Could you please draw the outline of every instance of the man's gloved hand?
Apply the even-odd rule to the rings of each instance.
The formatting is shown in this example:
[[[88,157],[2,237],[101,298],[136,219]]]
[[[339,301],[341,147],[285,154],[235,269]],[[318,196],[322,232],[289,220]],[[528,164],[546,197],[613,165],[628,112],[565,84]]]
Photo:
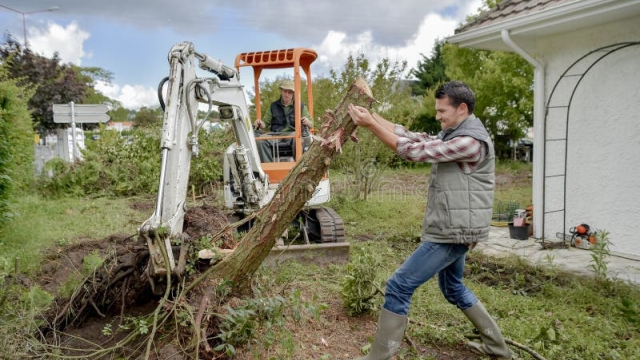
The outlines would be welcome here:
[[[302,125],[307,126],[309,128],[313,128],[313,123],[307,117],[303,117],[301,120]]]
[[[254,123],[253,125],[256,130],[260,129],[264,129],[265,127],[264,121],[263,123],[261,120],[262,119],[257,119]]]

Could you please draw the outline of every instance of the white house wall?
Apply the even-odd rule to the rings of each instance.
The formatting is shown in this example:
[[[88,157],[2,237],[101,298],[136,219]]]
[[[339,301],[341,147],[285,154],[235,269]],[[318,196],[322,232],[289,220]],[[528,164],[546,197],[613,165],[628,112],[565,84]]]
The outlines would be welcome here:
[[[640,258],[640,241],[634,225],[640,218],[640,71],[640,44],[614,52],[595,64],[581,80],[572,100],[569,114],[568,145],[566,170],[567,182],[565,194],[563,176],[546,178],[545,195],[545,238],[555,238],[557,233],[563,231],[563,211],[549,213],[554,210],[563,210],[566,193],[566,230],[581,223],[587,223],[593,228],[609,231],[613,252]],[[534,53],[546,63],[546,95],[547,101],[554,86],[565,70],[581,57],[596,49],[621,42],[640,41],[640,17],[573,32],[559,36],[537,39]],[[562,175],[565,171],[565,141],[547,141],[545,176]],[[577,76],[566,79],[555,91],[551,106],[565,106],[580,77],[593,63],[593,57],[570,73]],[[567,119],[567,108],[550,108],[547,118],[547,140],[565,138]]]

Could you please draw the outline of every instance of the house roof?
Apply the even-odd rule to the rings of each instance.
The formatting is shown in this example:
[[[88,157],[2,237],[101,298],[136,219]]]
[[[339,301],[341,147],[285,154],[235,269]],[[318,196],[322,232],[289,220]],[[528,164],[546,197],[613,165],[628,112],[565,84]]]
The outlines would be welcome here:
[[[472,21],[455,30],[455,34],[467,31],[493,23],[500,22],[513,17],[534,13],[553,6],[576,0],[505,0],[492,9],[485,11]]]
[[[636,0],[505,0],[495,8],[486,11],[470,22],[459,27],[447,41],[466,47],[493,50],[511,50],[502,40],[501,30],[507,30],[516,42],[520,41],[535,40],[536,37],[553,35],[621,20],[627,18],[640,16],[640,1]]]

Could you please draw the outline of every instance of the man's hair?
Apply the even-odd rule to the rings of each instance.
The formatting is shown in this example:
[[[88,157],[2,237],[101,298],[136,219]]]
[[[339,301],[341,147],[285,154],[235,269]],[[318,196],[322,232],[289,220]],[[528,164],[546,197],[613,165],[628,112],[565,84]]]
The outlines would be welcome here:
[[[469,114],[472,114],[475,107],[475,96],[472,90],[467,85],[460,81],[450,81],[439,86],[435,92],[435,99],[441,99],[448,97],[451,105],[457,108],[460,104],[465,103],[467,106]]]

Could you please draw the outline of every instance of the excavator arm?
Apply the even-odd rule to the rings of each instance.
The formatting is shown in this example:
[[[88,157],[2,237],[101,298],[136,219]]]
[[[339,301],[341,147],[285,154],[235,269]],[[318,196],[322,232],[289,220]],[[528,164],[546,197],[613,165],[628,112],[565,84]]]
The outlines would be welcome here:
[[[241,187],[247,205],[258,208],[264,203],[269,185],[268,177],[261,168],[254,136],[251,127],[248,108],[243,88],[239,81],[239,75],[235,70],[208,56],[196,52],[192,43],[184,42],[171,47],[168,57],[170,68],[169,76],[162,81],[159,88],[160,102],[164,110],[161,144],[161,170],[155,210],[151,217],[145,221],[139,229],[139,235],[146,240],[150,253],[150,259],[147,271],[153,287],[155,279],[161,279],[170,275],[181,277],[184,272],[186,250],[183,245],[177,262],[171,246],[185,243],[182,232],[186,203],[191,157],[198,155],[198,132],[216,106],[222,119],[231,123],[238,144],[231,152],[227,150],[225,161],[232,161],[236,183]],[[201,78],[196,75],[196,64],[213,76]],[[207,115],[202,119],[197,118],[199,107],[208,107]],[[161,90],[166,82],[167,86],[165,105]]]

